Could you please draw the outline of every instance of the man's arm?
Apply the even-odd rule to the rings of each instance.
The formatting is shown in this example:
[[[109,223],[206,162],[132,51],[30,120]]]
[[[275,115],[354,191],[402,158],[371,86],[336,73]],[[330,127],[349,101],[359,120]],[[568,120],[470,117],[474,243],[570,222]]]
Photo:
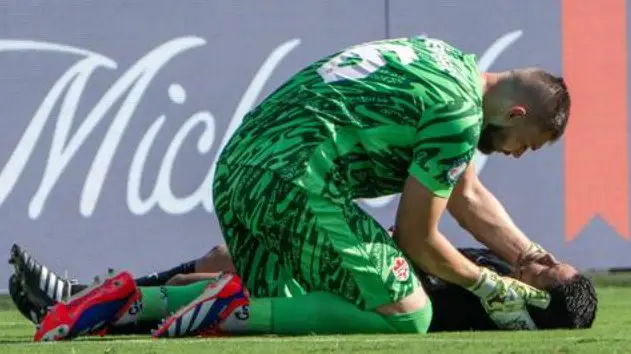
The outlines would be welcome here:
[[[416,266],[447,281],[467,288],[473,285],[481,277],[481,269],[461,254],[438,230],[439,219],[446,207],[448,198],[475,151],[481,117],[481,110],[474,102],[457,100],[434,105],[425,110],[417,128],[412,161],[408,169],[409,175],[404,185],[397,212],[394,239],[397,244]]]
[[[475,238],[501,257],[514,265],[518,262],[519,256],[528,249],[532,242],[514,223],[500,202],[485,187],[479,179],[471,163],[462,175],[451,196],[446,208],[462,227],[472,234]]]
[[[481,119],[481,108],[473,102],[461,101],[450,101],[443,104],[436,104],[424,112],[416,131],[415,142],[411,164],[408,168],[409,176],[405,182],[398,211],[394,239],[403,252],[413,261],[414,265],[447,281],[465,288],[473,293],[480,299],[485,310],[493,321],[501,328],[531,328],[535,326],[526,311],[526,305],[541,303],[540,299],[547,300],[547,295],[518,281],[499,276],[496,272],[477,266],[461,254],[438,230],[439,219],[455,186],[465,171],[473,155],[478,138]]]
[[[435,275],[449,282],[465,287],[469,287],[477,281],[480,275],[480,269],[460,253],[438,230],[438,221],[447,203],[447,199],[436,196],[413,177],[409,177],[406,181],[400,201],[396,219],[396,229],[393,237],[396,243],[415,265],[427,272]]]

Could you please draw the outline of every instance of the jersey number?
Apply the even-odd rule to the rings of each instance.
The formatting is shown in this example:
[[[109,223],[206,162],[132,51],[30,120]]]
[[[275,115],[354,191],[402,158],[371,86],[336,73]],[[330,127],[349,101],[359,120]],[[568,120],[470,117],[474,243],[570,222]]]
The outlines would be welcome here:
[[[379,44],[375,43],[353,47],[334,57],[319,68],[317,72],[323,79],[327,83],[348,79],[356,80],[365,78],[387,64],[382,54],[384,52],[393,52],[402,64],[407,65],[419,58],[412,48],[398,44]]]

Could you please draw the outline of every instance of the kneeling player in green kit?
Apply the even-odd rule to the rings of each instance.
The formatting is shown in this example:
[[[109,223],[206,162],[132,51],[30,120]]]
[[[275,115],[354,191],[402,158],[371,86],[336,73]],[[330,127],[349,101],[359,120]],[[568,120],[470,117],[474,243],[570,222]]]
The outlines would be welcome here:
[[[247,114],[219,157],[213,185],[215,209],[227,244],[234,259],[236,271],[251,294],[245,294],[237,276],[228,274],[208,284],[195,300],[164,321],[154,334],[155,338],[220,333],[276,333],[280,334],[335,333],[426,333],[432,316],[432,305],[413,273],[414,266],[478,295],[490,318],[501,328],[530,327],[527,305],[545,307],[550,298],[546,293],[476,265],[459,253],[438,230],[438,220],[446,207],[463,226],[494,252],[511,262],[531,243],[514,224],[496,199],[483,187],[469,164],[477,146],[483,153],[500,152],[518,157],[528,149],[534,150],[561,137],[568,120],[570,100],[563,80],[538,69],[523,69],[499,73],[479,73],[473,55],[468,55],[439,40],[417,37],[373,42],[351,47],[321,60],[302,70]],[[141,305],[152,301],[141,295],[129,273],[121,272],[53,308],[44,319],[35,339],[68,339],[83,333],[94,333],[115,322],[140,298]],[[393,237],[353,201],[359,198],[370,198],[402,192],[396,219],[397,231]],[[302,287],[307,295],[292,297],[285,296],[292,286]],[[226,321],[238,310],[240,321]],[[106,318],[105,324],[89,320]]]

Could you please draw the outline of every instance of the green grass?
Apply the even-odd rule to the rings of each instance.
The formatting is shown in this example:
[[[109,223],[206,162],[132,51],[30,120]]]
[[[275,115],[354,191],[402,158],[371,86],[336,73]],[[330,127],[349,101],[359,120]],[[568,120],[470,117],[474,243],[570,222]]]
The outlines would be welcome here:
[[[327,353],[331,352],[346,353],[413,353],[417,354],[434,353],[448,354],[491,353],[631,353],[631,305],[631,287],[621,285],[629,281],[614,281],[609,277],[598,279],[599,309],[595,326],[591,330],[569,331],[506,332],[467,332],[424,335],[408,335],[386,336],[382,335],[364,336],[257,337],[166,340],[152,340],[145,336],[93,337],[66,342],[36,344],[31,342],[34,328],[16,312],[7,298],[0,298],[0,353],[132,353],[136,354],[153,353],[242,353]]]

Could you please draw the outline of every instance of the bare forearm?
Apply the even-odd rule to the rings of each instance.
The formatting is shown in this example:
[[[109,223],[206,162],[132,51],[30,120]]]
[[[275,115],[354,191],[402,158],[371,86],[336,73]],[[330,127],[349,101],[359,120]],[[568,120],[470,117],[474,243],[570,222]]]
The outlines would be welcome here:
[[[428,237],[422,237],[410,235],[403,237],[397,229],[394,234],[394,240],[407,256],[416,266],[429,273],[435,275],[448,282],[464,287],[468,287],[477,281],[480,274],[480,268],[465,257],[439,232]]]
[[[447,204],[447,199],[437,197],[414,178],[409,177],[404,186],[397,213],[394,240],[402,251],[413,261],[416,266],[449,282],[465,287],[471,286],[479,279],[481,272],[479,268],[460,253],[438,230],[438,221]]]
[[[484,186],[481,185],[465,195],[459,196],[451,199],[448,209],[461,226],[474,236],[478,240],[495,253],[512,264],[516,264],[521,252],[527,249],[531,242],[527,237],[515,224],[501,204]]]

